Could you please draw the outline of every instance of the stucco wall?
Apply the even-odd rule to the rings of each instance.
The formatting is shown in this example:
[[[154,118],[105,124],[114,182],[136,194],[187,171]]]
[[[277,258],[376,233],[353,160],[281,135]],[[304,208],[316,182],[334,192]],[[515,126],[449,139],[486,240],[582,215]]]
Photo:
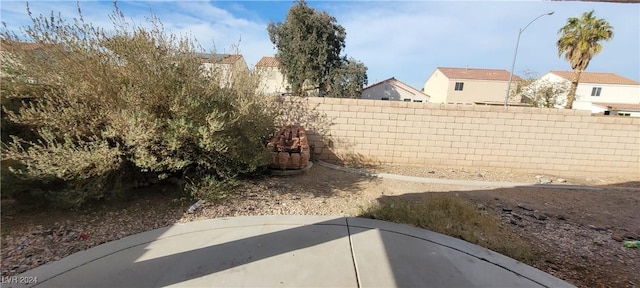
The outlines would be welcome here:
[[[438,70],[435,70],[425,83],[424,88],[424,92],[430,96],[430,103],[462,103],[485,102],[503,102],[506,95],[508,81],[481,80],[461,79],[452,79],[448,78]],[[456,91],[455,86],[456,82],[464,82],[463,91]],[[519,99],[511,99],[510,102],[519,102]],[[518,84],[513,81],[512,85]]]
[[[387,81],[375,86],[365,89],[362,93],[361,98],[365,99],[380,100],[384,97],[391,101],[408,101],[404,99],[408,99],[413,102],[413,101],[428,102],[429,98],[425,95],[421,94],[415,94],[409,91],[415,89],[408,87],[404,87],[398,83],[394,85],[389,81]]]
[[[258,88],[259,92],[266,95],[279,95],[283,93],[287,92],[288,82],[280,71],[277,67],[256,67],[259,74],[260,80]]]
[[[395,88],[389,83],[385,82],[373,87],[368,88],[363,91],[361,98],[365,99],[378,100],[382,100],[383,97],[385,97],[392,101],[402,101],[403,98],[411,98],[412,95],[408,95],[409,93],[400,89]]]
[[[449,83],[449,79],[440,71],[436,69],[432,74],[426,81],[423,90],[423,92],[430,96],[430,102],[437,103],[442,103],[446,102],[447,98],[447,91]]]
[[[503,102],[505,97],[508,84],[507,81],[470,80],[468,79],[452,79],[448,84],[448,89],[446,103],[462,103],[485,102]],[[464,83],[462,91],[455,91],[455,82],[460,82]]]
[[[323,141],[310,130],[310,142],[315,145],[315,157],[328,161],[339,162],[355,161],[377,163],[412,164],[426,166],[485,168],[518,172],[550,173],[569,176],[588,175],[629,176],[640,177],[640,118],[591,116],[589,111],[538,108],[397,102],[376,100],[324,98],[309,98],[309,104],[333,119],[334,124],[330,130],[330,141]]]

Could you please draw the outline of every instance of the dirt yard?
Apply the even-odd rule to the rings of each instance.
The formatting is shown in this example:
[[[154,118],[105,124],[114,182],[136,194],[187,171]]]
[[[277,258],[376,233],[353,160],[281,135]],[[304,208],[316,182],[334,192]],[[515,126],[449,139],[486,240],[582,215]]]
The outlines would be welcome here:
[[[193,214],[184,213],[192,202],[176,193],[176,187],[167,184],[138,189],[127,199],[116,203],[92,205],[77,211],[37,211],[30,207],[19,207],[10,201],[2,201],[2,276],[14,275],[85,249],[132,234],[177,223],[216,217],[250,215],[334,215],[357,216],[366,207],[384,198],[426,197],[436,192],[469,199],[480,210],[493,215],[514,233],[532,244],[537,256],[532,265],[580,287],[640,287],[640,249],[624,248],[621,242],[627,239],[640,239],[640,226],[637,219],[640,214],[640,183],[637,179],[589,178],[559,179],[553,175],[519,174],[458,168],[446,169],[406,167],[386,167],[376,171],[398,174],[436,178],[518,182],[532,185],[515,188],[498,188],[425,184],[375,178],[338,171],[316,165],[306,174],[282,177],[266,177],[249,182],[233,198],[222,204],[207,203]],[[537,182],[547,180],[569,184],[598,186],[600,190],[572,189],[549,189],[532,186]]]

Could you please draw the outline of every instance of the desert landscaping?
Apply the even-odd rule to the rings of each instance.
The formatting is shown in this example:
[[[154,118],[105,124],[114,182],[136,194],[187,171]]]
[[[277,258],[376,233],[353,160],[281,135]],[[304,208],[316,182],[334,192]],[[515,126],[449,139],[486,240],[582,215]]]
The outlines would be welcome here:
[[[531,187],[497,188],[417,183],[370,177],[315,165],[310,170],[300,175],[286,176],[268,176],[246,182],[233,198],[220,203],[206,203],[192,213],[187,211],[192,203],[175,191],[178,187],[167,182],[133,190],[130,197],[111,205],[96,203],[80,210],[66,211],[39,211],[27,206],[17,206],[2,200],[2,276],[14,275],[100,244],[137,233],[177,223],[213,218],[252,215],[331,215],[360,216],[369,207],[390,201],[414,201],[431,197],[457,197],[469,202],[478,213],[492,217],[505,232],[527,243],[522,249],[528,249],[526,263],[580,287],[636,287],[640,282],[637,266],[634,259],[640,258],[640,250],[622,247],[623,240],[640,238],[640,228],[635,220],[640,202],[640,182],[620,178],[566,178],[561,185],[589,185],[598,189],[561,189],[535,188],[540,179],[558,181],[554,175],[521,174],[464,168],[443,168],[400,166],[379,167],[367,170],[370,174],[383,172],[440,179],[450,179],[531,183]]]

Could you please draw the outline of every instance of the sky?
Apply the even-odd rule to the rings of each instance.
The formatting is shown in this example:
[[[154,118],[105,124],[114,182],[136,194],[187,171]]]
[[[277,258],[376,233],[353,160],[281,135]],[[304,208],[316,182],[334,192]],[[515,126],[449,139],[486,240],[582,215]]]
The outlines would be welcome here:
[[[613,40],[603,43],[603,51],[593,58],[586,71],[614,73],[640,82],[640,4],[601,3],[589,2],[512,1],[308,1],[309,5],[319,11],[325,11],[334,16],[347,31],[345,54],[363,62],[368,68],[369,85],[393,77],[418,89],[422,89],[426,80],[437,67],[483,68],[511,70],[519,30],[539,16],[554,10],[554,15],[540,17],[528,26],[521,34],[514,73],[523,77],[526,70],[542,75],[551,70],[571,71],[569,63],[558,56],[556,45],[559,30],[570,17],[579,17],[582,13],[595,10],[595,17],[606,19],[614,28]],[[250,68],[263,56],[275,55],[276,51],[269,38],[266,28],[269,22],[284,22],[288,9],[295,3],[288,1],[119,1],[118,5],[126,17],[140,24],[153,12],[162,22],[167,32],[194,37],[206,50],[214,49],[219,53],[235,52],[234,46],[238,47]],[[24,1],[1,0],[0,17],[10,30],[17,30],[31,24]],[[113,1],[79,1],[85,21],[108,29],[114,27],[108,17],[113,10]],[[31,1],[29,5],[33,13],[49,15],[53,11],[70,20],[77,16],[77,1]]]

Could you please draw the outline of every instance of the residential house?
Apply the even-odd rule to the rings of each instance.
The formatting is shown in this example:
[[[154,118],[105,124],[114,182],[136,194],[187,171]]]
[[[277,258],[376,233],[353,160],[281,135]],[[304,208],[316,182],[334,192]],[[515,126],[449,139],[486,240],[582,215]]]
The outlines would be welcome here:
[[[576,92],[576,98],[573,105],[573,109],[586,110],[590,110],[594,113],[609,115],[636,116],[640,117],[640,82],[612,73],[590,72],[582,72],[579,81]],[[570,84],[574,75],[574,71],[551,71],[541,77],[536,81],[548,81],[554,83],[561,83]],[[566,103],[566,94],[561,96],[562,104]]]
[[[437,67],[426,81],[423,90],[424,93],[430,96],[430,102],[437,103],[475,103],[480,102],[485,103],[504,103],[510,75],[509,71],[501,69],[458,68],[442,67]],[[517,84],[519,77],[513,74],[512,86]],[[508,102],[520,103],[520,99],[513,97]]]
[[[635,117],[640,117],[640,104],[617,103],[595,102],[592,105],[592,113],[606,115],[626,116]]]
[[[247,64],[242,55],[238,54],[223,54],[201,53],[196,54],[201,60],[206,72],[209,75],[215,75],[220,78],[220,83],[221,87],[230,87],[235,76],[239,73],[248,73],[249,71]]]
[[[392,77],[364,88],[362,94],[361,98],[368,99],[398,101],[415,102],[429,102],[430,97],[424,93]]]
[[[258,88],[259,93],[266,95],[282,95],[290,92],[290,86],[279,68],[279,63],[276,57],[270,56],[264,56],[259,60],[255,66],[256,67],[256,71],[260,77],[260,80]]]

